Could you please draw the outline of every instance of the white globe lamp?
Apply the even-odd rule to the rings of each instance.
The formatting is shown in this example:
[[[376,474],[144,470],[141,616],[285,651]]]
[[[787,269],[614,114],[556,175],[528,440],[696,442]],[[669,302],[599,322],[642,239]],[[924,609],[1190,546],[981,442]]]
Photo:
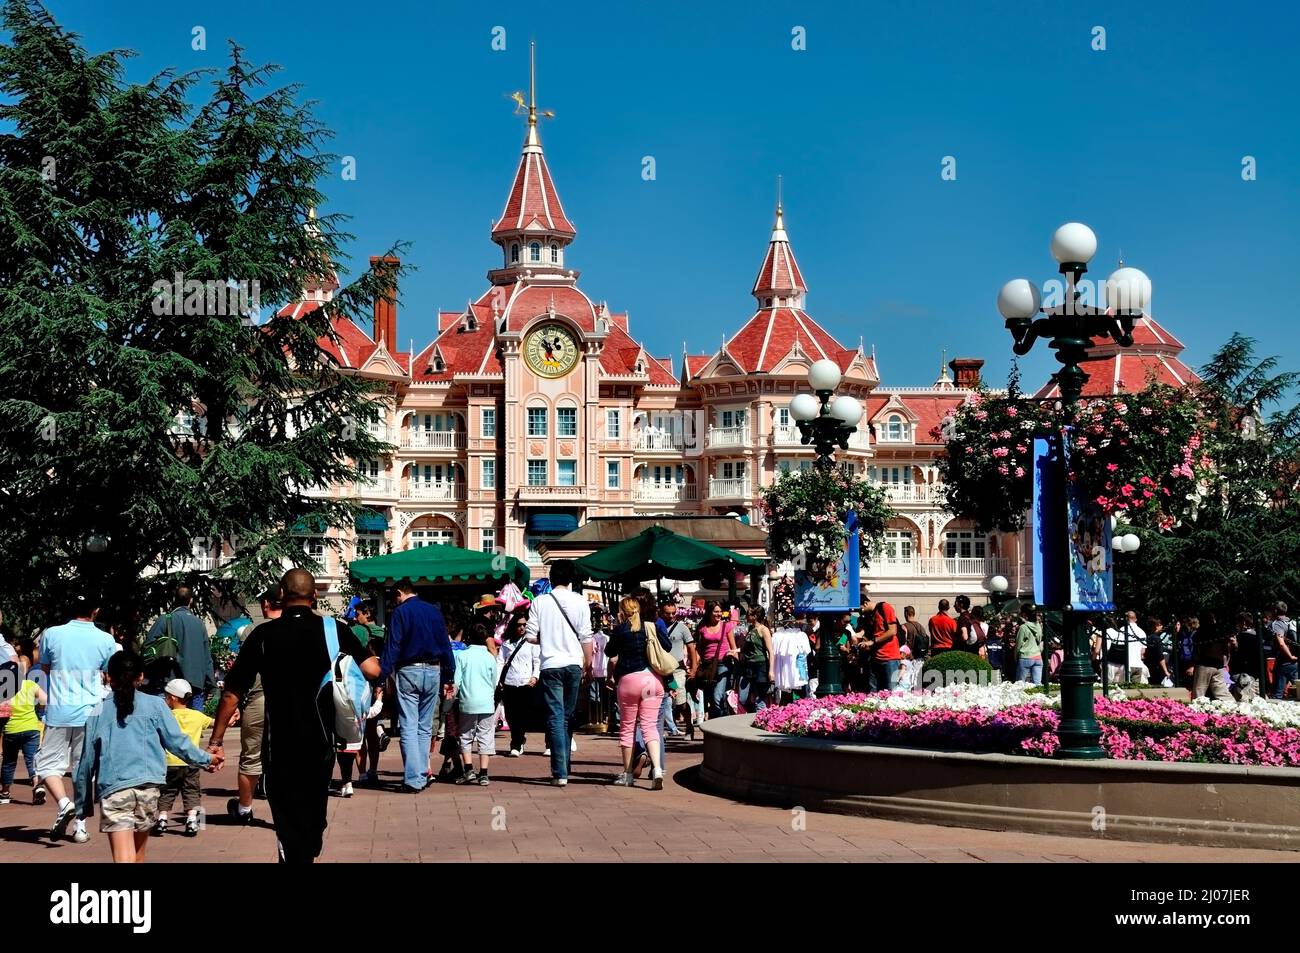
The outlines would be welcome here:
[[[809,370],[808,379],[814,391],[833,391],[839,384],[842,376],[839,366],[833,361],[828,358],[815,362]]]
[[[820,403],[814,395],[806,393],[796,395],[790,402],[789,407],[791,417],[797,421],[809,421],[815,419],[820,414]]]
[[[1060,226],[1053,235],[1050,246],[1052,255],[1058,263],[1086,265],[1096,253],[1097,239],[1091,228],[1081,223],[1071,222]]]
[[[999,311],[1006,320],[1023,320],[1033,318],[1039,311],[1041,304],[1041,296],[1037,287],[1027,279],[1020,278],[1007,281],[998,293],[997,306]]]
[[[1152,286],[1149,277],[1139,269],[1126,266],[1118,269],[1110,275],[1105,284],[1105,292],[1106,306],[1118,312],[1142,313],[1148,308],[1151,300]]]
[[[863,414],[862,404],[854,397],[847,395],[841,395],[832,402],[830,408],[830,414],[848,426],[856,426]]]

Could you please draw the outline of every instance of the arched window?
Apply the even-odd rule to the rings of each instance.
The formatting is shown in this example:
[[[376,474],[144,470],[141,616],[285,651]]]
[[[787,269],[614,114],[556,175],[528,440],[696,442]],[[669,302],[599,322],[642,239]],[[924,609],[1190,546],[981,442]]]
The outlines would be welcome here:
[[[550,258],[552,264],[559,264],[559,248],[557,244],[553,243],[550,247]]]
[[[539,242],[534,242],[529,245],[530,262],[541,262],[541,246]]]
[[[886,420],[882,435],[882,440],[892,442],[903,442],[910,439],[910,425],[901,415],[893,414]]]
[[[520,256],[520,248],[517,243],[513,243],[510,248],[510,260],[512,264],[519,262]]]

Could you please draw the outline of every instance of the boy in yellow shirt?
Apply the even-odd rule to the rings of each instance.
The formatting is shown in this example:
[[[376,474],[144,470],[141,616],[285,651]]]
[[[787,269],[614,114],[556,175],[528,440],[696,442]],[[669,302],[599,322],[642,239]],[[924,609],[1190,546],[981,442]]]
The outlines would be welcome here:
[[[27,676],[34,663],[34,646],[30,641],[18,643],[15,662],[8,667],[21,680],[14,696],[2,706],[11,710],[3,729],[3,755],[0,764],[0,805],[9,804],[11,799],[10,788],[16,773],[18,755],[22,753],[33,788],[33,804],[42,804],[45,798],[45,789],[34,772],[34,764],[43,726],[37,714],[37,708],[45,706],[48,700],[45,691]]]
[[[167,771],[165,784],[160,794],[158,820],[152,832],[156,837],[165,834],[168,826],[168,813],[179,794],[186,814],[184,829],[186,836],[197,836],[200,827],[199,814],[201,802],[200,768],[190,766],[168,752],[166,756]],[[214,720],[202,712],[187,707],[193,692],[190,684],[182,678],[174,678],[164,688],[164,699],[184,734],[199,748],[201,734],[214,724]]]

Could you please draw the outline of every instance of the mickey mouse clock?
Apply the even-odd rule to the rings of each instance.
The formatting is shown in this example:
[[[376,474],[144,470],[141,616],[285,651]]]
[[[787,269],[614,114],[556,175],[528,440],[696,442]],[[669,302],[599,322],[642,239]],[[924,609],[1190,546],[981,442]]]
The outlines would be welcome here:
[[[579,356],[578,342],[568,328],[558,323],[545,323],[529,333],[524,342],[524,356],[526,364],[533,373],[541,377],[553,379],[565,376],[576,367]]]

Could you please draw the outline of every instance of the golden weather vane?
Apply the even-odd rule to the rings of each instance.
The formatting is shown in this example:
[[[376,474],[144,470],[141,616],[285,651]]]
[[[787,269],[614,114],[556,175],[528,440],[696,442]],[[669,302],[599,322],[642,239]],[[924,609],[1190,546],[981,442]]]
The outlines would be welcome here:
[[[536,129],[538,117],[549,119],[554,117],[554,112],[550,110],[541,110],[537,108],[536,94],[535,41],[530,41],[530,83],[527,101],[522,91],[516,91],[511,94],[511,98],[516,104],[515,115],[528,115],[528,145],[537,144]]]

